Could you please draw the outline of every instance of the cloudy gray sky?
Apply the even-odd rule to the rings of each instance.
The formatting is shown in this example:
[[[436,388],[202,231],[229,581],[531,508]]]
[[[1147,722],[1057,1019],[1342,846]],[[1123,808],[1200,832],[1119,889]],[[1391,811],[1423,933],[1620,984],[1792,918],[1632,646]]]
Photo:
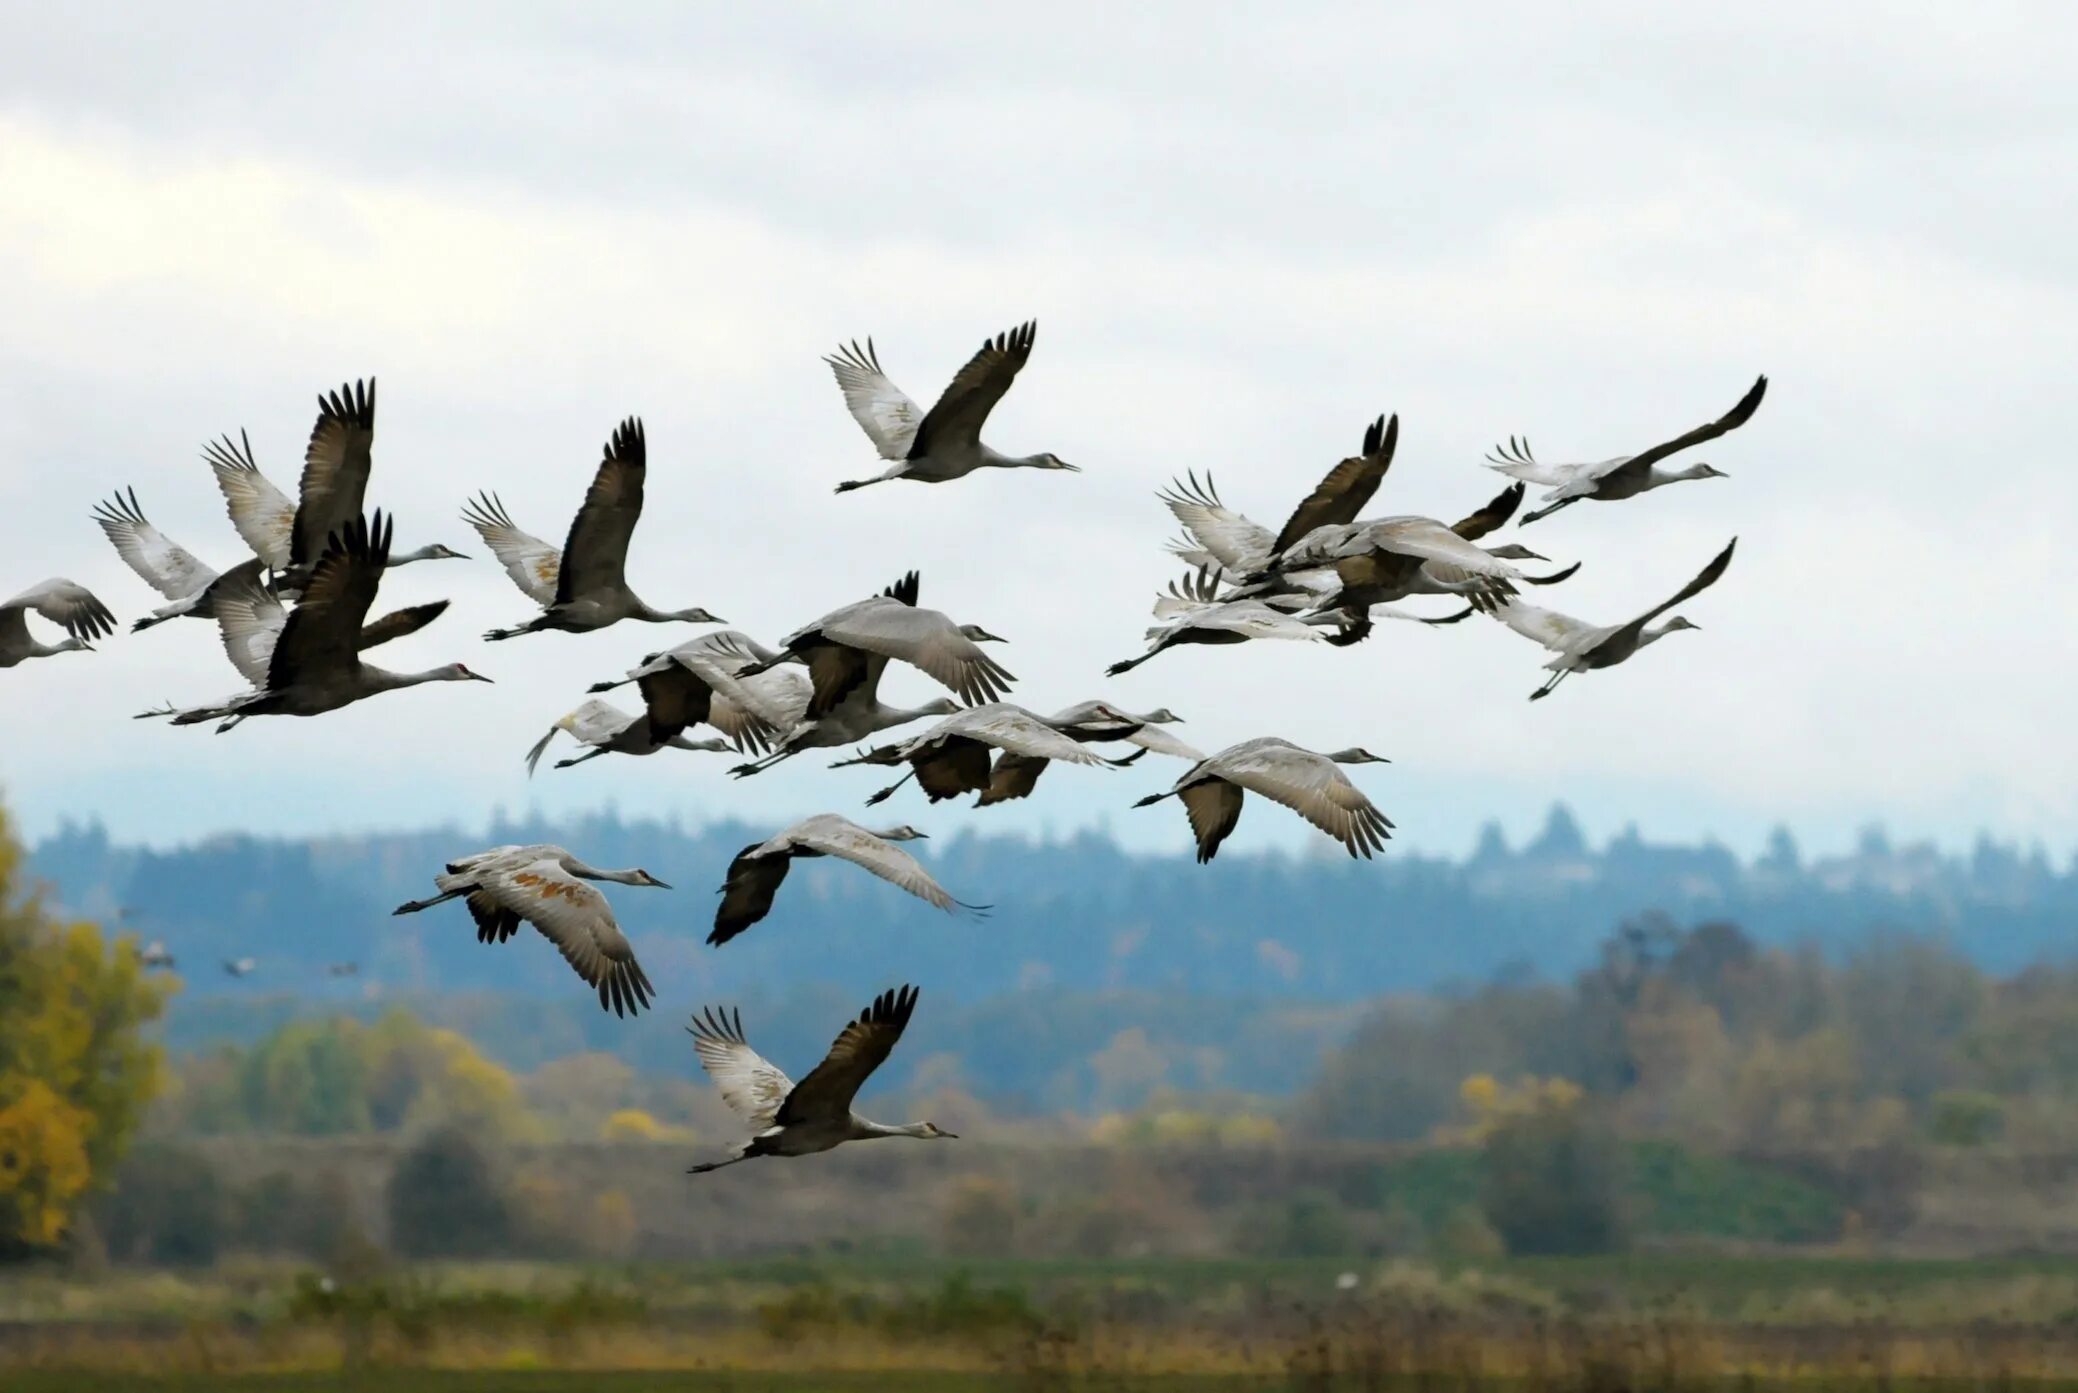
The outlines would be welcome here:
[[[86,517],[117,484],[207,561],[239,554],[198,447],[243,426],[277,481],[293,481],[318,390],[372,372],[383,383],[373,499],[398,513],[398,539],[483,550],[455,516],[467,493],[495,487],[523,526],[559,539],[616,418],[646,418],[653,469],[630,577],[658,605],[701,604],[768,638],[918,567],[928,602],[1007,636],[1018,698],[1043,709],[1093,695],[1176,708],[1201,746],[1272,731],[1325,748],[1360,742],[1397,761],[1360,775],[1414,846],[1455,851],[1489,815],[1520,830],[1564,797],[1591,828],[1752,843],[1777,818],[1824,847],[1871,820],[1959,845],[1982,829],[2068,848],[2078,836],[2078,659],[2060,543],[2078,516],[2078,409],[2065,381],[2078,359],[2078,19],[2046,6],[1316,6],[641,6],[56,6],[3,3],[0,38],[0,592],[60,573],[91,584],[127,622],[152,602]],[[486,560],[408,568],[384,587],[392,603],[452,595],[444,620],[386,654],[399,667],[467,660],[499,684],[410,691],[315,721],[253,721],[227,737],[126,719],[150,702],[218,697],[238,686],[206,627],[185,622],[0,674],[0,786],[30,831],[97,814],[125,837],[484,820],[494,807],[778,817],[857,804],[876,779],[810,758],[743,784],[714,756],[611,759],[527,781],[520,756],[586,684],[685,634],[633,628],[485,646],[478,634],[529,609]],[[1173,525],[1152,494],[1172,473],[1211,469],[1228,501],[1273,524],[1382,410],[1402,414],[1401,454],[1376,509],[1456,516],[1495,491],[1478,458],[1497,437],[1528,431],[1545,457],[1618,454],[1719,414],[1764,370],[1773,389],[1750,427],[1702,453],[1732,476],[1539,522],[1525,540],[1584,569],[1552,599],[1592,620],[1624,618],[1676,587],[1734,533],[1742,546],[1726,581],[1684,611],[1704,628],[1530,707],[1539,653],[1495,624],[1385,631],[1352,651],[1278,645],[1173,653],[1113,683],[1100,670],[1137,649]],[[992,422],[1002,447],[1053,450],[1088,470],[830,494],[875,463],[818,358],[840,339],[873,333],[896,380],[927,399],[985,335],[1032,315],[1042,326],[1034,359]],[[933,829],[1107,825],[1139,845],[1181,845],[1180,817],[1125,810],[1164,770],[1054,773],[1031,803],[986,813],[895,805]],[[1258,809],[1236,845],[1300,845],[1298,823]],[[896,700],[935,694],[905,673]]]

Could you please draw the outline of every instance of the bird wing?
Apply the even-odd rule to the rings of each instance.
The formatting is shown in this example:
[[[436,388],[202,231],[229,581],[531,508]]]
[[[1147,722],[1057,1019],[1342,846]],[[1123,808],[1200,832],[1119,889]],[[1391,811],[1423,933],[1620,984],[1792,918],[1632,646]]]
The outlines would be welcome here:
[[[1129,743],[1154,753],[1198,762],[1206,758],[1203,753],[1157,725],[1145,724],[1123,738]]]
[[[1218,848],[1236,826],[1244,803],[1244,789],[1222,778],[1213,777],[1183,786],[1179,794],[1198,845],[1197,859],[1202,864],[1213,859]]]
[[[320,412],[308,442],[288,560],[291,567],[314,563],[326,550],[329,536],[362,515],[364,494],[371,466],[376,400],[375,381],[371,378],[320,396]]]
[[[1655,464],[1679,452],[1720,437],[1744,425],[1753,416],[1765,395],[1768,383],[1767,377],[1761,374],[1734,407],[1720,417],[1652,447],[1623,461],[1619,467],[1628,472],[1643,472]]]
[[[708,720],[734,739],[738,728],[756,725],[771,733],[784,732],[803,720],[812,692],[810,680],[791,665],[774,667],[746,676],[740,672],[757,660],[756,645],[732,630],[704,636],[673,652],[675,660],[702,678],[714,692]]]
[[[205,588],[218,574],[182,547],[170,540],[145,518],[132,488],[126,495],[119,491],[111,499],[96,505],[92,515],[126,564],[145,582],[169,600],[183,600]]]
[[[908,1025],[918,994],[915,988],[906,985],[897,991],[884,992],[839,1034],[825,1058],[787,1095],[774,1120],[784,1126],[799,1121],[845,1117],[865,1080],[884,1062]]]
[[[1519,597],[1509,597],[1491,608],[1489,612],[1509,628],[1554,652],[1576,654],[1585,651],[1601,641],[1611,630],[1561,613],[1525,602]]]
[[[1235,571],[1250,569],[1262,562],[1270,552],[1274,536],[1267,528],[1222,504],[1209,473],[1201,483],[1193,472],[1157,494],[1197,545],[1196,549],[1209,554],[1222,568]],[[1185,552],[1172,546],[1171,550],[1182,556]]]
[[[940,886],[914,857],[898,846],[837,815],[822,815],[800,823],[790,835],[795,845],[851,862],[948,913],[960,903]]]
[[[1617,634],[1641,630],[1647,623],[1713,585],[1727,570],[1738,542],[1736,537],[1676,594],[1613,631]]]
[[[224,497],[230,519],[246,546],[272,570],[280,571],[288,568],[296,518],[296,505],[259,471],[244,431],[235,446],[227,436],[204,447],[204,456]]]
[[[444,599],[407,607],[390,612],[363,627],[358,638],[358,649],[363,651],[415,633],[427,626],[447,610],[451,602]]]
[[[706,942],[715,946],[725,943],[767,915],[778,890],[787,876],[791,863],[790,850],[782,837],[779,850],[766,850],[772,843],[760,843],[747,847],[733,859],[726,874],[714,926]]]
[[[640,418],[630,418],[616,428],[585,499],[571,525],[563,551],[553,603],[564,604],[583,594],[621,589],[625,584],[624,566],[629,543],[642,509],[646,468],[646,438]]]
[[[850,413],[874,444],[881,458],[899,461],[908,457],[924,415],[919,406],[888,378],[879,364],[871,337],[862,351],[856,340],[825,357],[843,393]]]
[[[853,607],[848,615],[822,626],[823,636],[836,643],[914,665],[970,704],[997,702],[1015,678],[999,665],[942,612],[896,603]],[[818,702],[825,684],[818,672],[816,681]],[[811,705],[810,716],[822,714]]]
[[[569,873],[555,856],[531,861],[501,861],[478,870],[478,883],[498,904],[523,918],[553,944],[581,979],[598,990],[601,1007],[622,1016],[645,1008],[653,991],[615,919],[604,894],[588,882]]]
[[[1504,526],[1514,515],[1523,500],[1526,490],[1525,484],[1517,481],[1480,508],[1452,525],[1450,530],[1465,541],[1477,541]]]
[[[104,605],[86,588],[68,579],[53,578],[18,594],[0,605],[0,615],[12,611],[16,616],[15,622],[26,638],[26,625],[21,622],[20,613],[32,609],[43,618],[61,627],[73,638],[83,643],[106,636],[114,630],[116,620]]]
[[[992,703],[947,717],[940,728],[1011,754],[1090,765],[1104,764],[1106,760],[1090,751],[1085,745],[1049,725],[1027,709],[1008,703]],[[929,733],[920,739],[929,741]]]
[[[689,1028],[700,1065],[712,1077],[725,1102],[759,1133],[771,1127],[794,1085],[790,1077],[751,1048],[743,1037],[739,1012],[711,1008],[693,1017]]]
[[[256,688],[266,687],[272,658],[288,617],[278,597],[261,585],[258,578],[260,563],[256,558],[227,573],[227,582],[217,585],[214,606],[220,637],[230,662]]]
[[[1555,464],[1545,464],[1535,459],[1527,437],[1511,437],[1504,446],[1497,446],[1487,457],[1487,467],[1517,480],[1547,488],[1561,488],[1579,480],[1622,465],[1629,457],[1620,455],[1606,460]]]
[[[1226,778],[1287,807],[1344,845],[1352,856],[1368,857],[1382,848],[1392,824],[1348,778],[1339,765],[1322,755],[1281,744],[1264,746],[1222,762],[1220,772]]]
[[[723,692],[713,692],[709,698],[706,719],[737,751],[750,754],[762,754],[769,750],[772,742],[786,727],[773,722]]]
[[[981,348],[955,376],[917,427],[907,457],[920,458],[941,445],[956,447],[976,445],[985,420],[1029,358],[1036,332],[1036,321],[1028,321],[1014,329],[985,340]]]
[[[1005,752],[997,756],[991,770],[988,784],[974,806],[981,807],[1028,797],[1051,760],[1044,758]]]
[[[675,654],[653,665],[647,665],[636,680],[651,725],[659,739],[666,739],[710,717],[713,704],[713,689],[696,670],[678,661]]]
[[[1355,520],[1390,468],[1397,445],[1398,422],[1396,413],[1389,421],[1381,416],[1367,428],[1360,455],[1341,460],[1297,507],[1271,545],[1271,552],[1280,553],[1319,526],[1347,524]]]
[[[327,542],[296,605],[289,615],[273,651],[265,685],[274,691],[351,669],[358,664],[358,641],[390,552],[391,522],[378,510],[371,520],[357,517],[342,527]]]
[[[556,600],[562,554],[556,547],[516,527],[496,493],[483,492],[465,505],[461,518],[476,531],[508,573],[514,584],[525,594],[545,608]]]
[[[1374,548],[1398,554],[1421,558],[1432,576],[1445,582],[1460,582],[1475,576],[1511,580],[1520,579],[1520,571],[1475,545],[1434,519],[1411,517],[1382,520],[1364,527],[1339,550],[1341,555],[1351,555]]]

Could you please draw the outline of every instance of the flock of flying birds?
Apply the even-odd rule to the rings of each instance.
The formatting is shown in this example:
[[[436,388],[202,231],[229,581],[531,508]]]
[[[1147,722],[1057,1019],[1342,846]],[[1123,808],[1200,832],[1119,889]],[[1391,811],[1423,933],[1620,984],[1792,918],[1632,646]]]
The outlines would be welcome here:
[[[931,727],[837,762],[908,770],[866,801],[878,805],[913,779],[931,803],[973,793],[979,808],[1030,795],[1049,764],[1125,766],[1151,752],[1188,762],[1174,784],[1136,804],[1181,801],[1202,863],[1214,858],[1251,792],[1291,809],[1358,857],[1382,849],[1393,825],[1341,768],[1381,760],[1361,747],[1320,754],[1266,735],[1205,755],[1163,729],[1180,719],[1165,708],[1139,714],[1096,699],[1045,716],[1003,700],[1015,678],[984,649],[997,636],[923,605],[913,571],[879,594],[839,607],[768,646],[732,628],[708,632],[591,687],[594,695],[633,685],[643,706],[630,714],[595,695],[556,723],[525,757],[530,773],[559,732],[587,748],[556,768],[611,754],[733,749],[748,758],[731,772],[745,778],[805,751],[846,747],[933,716]],[[1590,462],[1547,466],[1514,437],[1488,463],[1515,483],[1455,524],[1420,516],[1359,517],[1393,463],[1399,419],[1378,418],[1275,532],[1223,504],[1209,477],[1180,479],[1159,495],[1186,535],[1169,547],[1193,569],[1157,599],[1145,651],[1108,669],[1121,674],[1176,646],[1280,639],[1354,645],[1382,618],[1446,625],[1483,613],[1548,650],[1541,699],[1573,673],[1615,666],[1668,633],[1696,627],[1670,611],[1716,582],[1730,563],[1736,538],[1674,594],[1624,622],[1599,626],[1526,602],[1520,587],[1554,585],[1578,568],[1527,576],[1513,562],[1546,560],[1518,542],[1480,544],[1514,517],[1531,483],[1549,490],[1524,525],[1585,500],[1622,501],[1675,482],[1723,476],[1707,463],[1668,468],[1669,457],[1743,426],[1766,392],[1765,376],[1724,416],[1638,453]],[[368,617],[387,569],[462,555],[438,543],[397,550],[390,517],[364,510],[377,413],[373,379],[322,395],[294,502],[261,473],[247,438],[218,440],[203,452],[250,557],[219,574],[152,526],[131,489],[102,502],[92,515],[126,564],[167,601],[132,628],[183,619],[212,622],[247,689],[207,703],[140,714],[227,730],[258,716],[315,716],[420,683],[490,681],[459,662],[415,673],[378,668],[362,655],[438,619],[446,600]],[[627,622],[722,624],[702,607],[657,610],[629,589],[623,567],[643,507],[648,453],[640,419],[614,429],[561,549],[519,528],[495,493],[478,495],[461,514],[539,613],[484,636],[497,642],[549,630],[588,632]],[[503,846],[455,858],[433,880],[437,894],[398,907],[400,915],[461,899],[483,943],[502,943],[530,923],[617,1015],[648,1007],[654,992],[598,883],[670,888],[646,870],[596,868],[560,846]],[[884,1127],[852,1112],[853,1097],[903,1033],[918,995],[909,985],[882,994],[842,1031],[826,1058],[797,1084],[750,1048],[735,1012],[704,1009],[690,1026],[699,1060],[753,1134],[724,1161],[815,1152],[863,1137],[950,1137],[930,1122]],[[1034,323],[987,340],[927,412],[891,382],[870,340],[827,357],[848,408],[887,465],[879,475],[838,484],[839,493],[899,479],[942,484],[990,467],[1074,471],[1053,453],[1007,456],[981,441],[982,426],[1032,353]],[[899,844],[926,835],[905,824],[874,832],[836,813],[818,813],[740,851],[727,869],[709,942],[721,946],[769,915],[794,859],[834,856],[946,910],[987,911],[954,898]],[[56,578],[0,603],[0,667],[90,646],[116,629],[112,612],[82,585]],[[879,683],[891,661],[916,668],[952,694],[913,708],[883,703]],[[1452,596],[1462,607],[1430,618],[1392,607],[1411,596]],[[70,635],[48,646],[31,637],[30,612]],[[1124,744],[1132,753],[1112,759],[1091,747]],[[170,966],[171,955],[154,943],[146,959]],[[224,966],[235,977],[255,967],[242,958]]]

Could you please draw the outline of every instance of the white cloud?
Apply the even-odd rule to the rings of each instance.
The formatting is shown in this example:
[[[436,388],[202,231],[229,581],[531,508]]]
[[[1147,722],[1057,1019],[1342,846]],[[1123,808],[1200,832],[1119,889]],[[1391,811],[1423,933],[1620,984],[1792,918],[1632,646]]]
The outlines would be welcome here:
[[[1496,626],[1386,633],[1348,653],[1269,645],[1169,654],[1108,690],[1182,710],[1201,745],[1263,732],[1393,754],[1375,786],[1411,841],[1454,846],[1490,811],[1519,824],[1563,796],[1591,821],[1750,837],[1777,816],[1822,841],[1868,819],[1961,842],[1980,826],[2067,843],[2078,830],[2078,741],[2060,707],[2078,662],[2053,600],[2061,523],[2078,514],[2078,482],[2053,449],[2078,423],[2061,387],[2078,325],[2072,276],[2041,226],[1992,228],[1984,181],[2073,142],[2072,106],[1990,61],[2047,62],[2022,34],[1885,27],[1858,80],[1805,85],[1857,32],[1809,11],[1747,16],[1733,29],[1608,6],[1568,27],[1358,16],[1241,26],[1134,19],[1107,44],[1074,29],[886,13],[601,33],[538,10],[489,41],[440,16],[405,17],[377,54],[351,29],[289,34],[239,10],[247,84],[218,82],[219,14],[152,45],[26,8],[9,16],[43,59],[0,58],[0,255],[11,290],[0,332],[0,590],[59,571],[92,583],[127,620],[149,603],[84,517],[118,483],[206,560],[236,555],[196,447],[241,424],[286,485],[317,389],[372,370],[384,381],[375,498],[398,512],[400,542],[473,543],[454,511],[479,486],[498,489],[523,526],[559,536],[614,420],[643,413],[658,463],[630,570],[657,604],[702,604],[768,637],[919,566],[932,602],[1008,635],[1021,696],[1044,708],[1103,691],[1102,665],[1135,650],[1172,526],[1151,492],[1182,469],[1213,469],[1230,502],[1273,522],[1381,409],[1403,414],[1403,454],[1378,506],[1454,517],[1495,489],[1474,461],[1494,438],[1527,429],[1545,455],[1614,453],[1722,411],[1760,370],[1774,382],[1761,416],[1708,454],[1734,477],[1538,523],[1526,540],[1584,570],[1544,600],[1600,620],[1656,601],[1736,532],[1742,549],[1728,580],[1688,609],[1704,629],[1528,708],[1539,655]],[[480,646],[475,635],[527,607],[484,563],[408,569],[396,597],[455,596],[451,615],[389,656],[402,667],[466,658],[500,686],[406,693],[316,722],[254,722],[224,739],[123,719],[144,704],[233,686],[205,627],[183,623],[0,676],[0,780],[32,826],[99,811],[127,832],[481,818],[493,803],[778,815],[864,797],[858,780],[803,767],[735,785],[699,755],[610,760],[525,783],[520,753],[584,688],[675,636],[659,629]],[[1036,313],[1041,345],[991,432],[1010,449],[1052,448],[1090,472],[829,495],[873,463],[816,357],[867,331],[913,395],[930,394],[984,334]],[[971,823],[1067,827],[1124,807],[1156,774],[1053,776],[1033,802]],[[2071,194],[2044,158],[2017,207],[2055,215]],[[1241,841],[1295,840],[1297,825],[1258,812]],[[1111,826],[1166,845],[1178,829],[1140,814]]]

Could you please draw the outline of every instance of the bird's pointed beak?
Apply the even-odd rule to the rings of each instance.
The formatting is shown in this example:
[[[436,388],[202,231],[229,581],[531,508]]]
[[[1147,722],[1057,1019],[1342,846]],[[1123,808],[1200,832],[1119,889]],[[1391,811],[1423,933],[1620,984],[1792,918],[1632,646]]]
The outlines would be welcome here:
[[[952,1133],[941,1128],[939,1130],[941,1138],[948,1139],[959,1139],[958,1134]]]
[[[674,888],[668,883],[662,881],[652,876],[648,883],[653,888],[660,888],[669,889]]]
[[[1083,472],[1079,466],[1061,460],[1056,467],[1059,469],[1068,472]]]
[[[918,831],[915,835],[915,839],[929,839],[929,834]]]
[[[487,676],[472,671],[469,673],[471,680],[487,683],[495,684],[493,679]]]

